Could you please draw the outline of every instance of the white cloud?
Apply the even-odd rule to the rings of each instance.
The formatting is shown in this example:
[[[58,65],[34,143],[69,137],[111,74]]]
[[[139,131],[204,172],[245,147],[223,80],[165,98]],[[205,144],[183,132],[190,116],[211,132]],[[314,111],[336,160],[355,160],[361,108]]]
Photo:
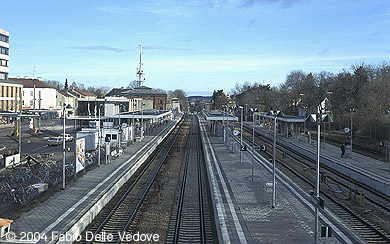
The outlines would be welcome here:
[[[116,13],[114,14],[122,13],[130,11],[130,9],[128,8],[122,7],[106,6],[99,6],[101,7],[96,7],[97,10],[103,11],[111,13]]]

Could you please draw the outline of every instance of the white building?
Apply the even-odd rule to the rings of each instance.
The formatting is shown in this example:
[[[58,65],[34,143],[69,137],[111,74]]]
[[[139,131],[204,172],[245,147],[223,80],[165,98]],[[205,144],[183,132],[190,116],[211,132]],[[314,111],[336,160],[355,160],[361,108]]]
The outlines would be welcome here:
[[[57,93],[56,88],[49,86],[45,83],[39,78],[37,79],[33,79],[27,77],[23,78],[9,78],[9,80],[23,82],[23,109],[42,110],[56,110],[56,97]]]
[[[9,68],[9,32],[8,32],[4,30],[0,29],[0,80],[8,80]]]

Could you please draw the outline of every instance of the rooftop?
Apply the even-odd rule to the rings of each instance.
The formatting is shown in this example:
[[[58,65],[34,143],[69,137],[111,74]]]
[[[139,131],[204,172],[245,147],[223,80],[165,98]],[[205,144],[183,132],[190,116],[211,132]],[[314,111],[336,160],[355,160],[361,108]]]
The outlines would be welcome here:
[[[163,91],[159,90],[144,86],[140,86],[124,92],[122,94],[127,96],[136,95],[167,95],[167,93]]]
[[[54,87],[50,86],[44,82],[38,79],[24,78],[9,78],[9,81],[18,82],[22,82],[24,88],[34,88],[34,84],[35,86],[35,88],[51,88],[55,89]]]

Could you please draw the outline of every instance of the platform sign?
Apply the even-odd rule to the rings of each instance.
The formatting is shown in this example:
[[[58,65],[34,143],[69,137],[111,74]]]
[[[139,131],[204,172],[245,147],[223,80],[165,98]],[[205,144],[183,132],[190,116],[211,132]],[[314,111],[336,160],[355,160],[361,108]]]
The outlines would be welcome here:
[[[85,167],[85,138],[81,138],[76,140],[76,173],[84,169]]]

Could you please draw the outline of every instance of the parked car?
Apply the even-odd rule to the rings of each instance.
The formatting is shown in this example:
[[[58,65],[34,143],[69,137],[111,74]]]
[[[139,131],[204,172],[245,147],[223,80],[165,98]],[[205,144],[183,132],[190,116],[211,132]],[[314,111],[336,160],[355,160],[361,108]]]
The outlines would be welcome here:
[[[72,136],[69,134],[65,134],[65,142],[73,141],[73,136]],[[61,134],[57,137],[62,138],[63,136],[63,134]]]
[[[59,137],[50,137],[48,140],[48,145],[54,145],[52,146],[56,145],[59,145],[63,143],[63,139]]]

